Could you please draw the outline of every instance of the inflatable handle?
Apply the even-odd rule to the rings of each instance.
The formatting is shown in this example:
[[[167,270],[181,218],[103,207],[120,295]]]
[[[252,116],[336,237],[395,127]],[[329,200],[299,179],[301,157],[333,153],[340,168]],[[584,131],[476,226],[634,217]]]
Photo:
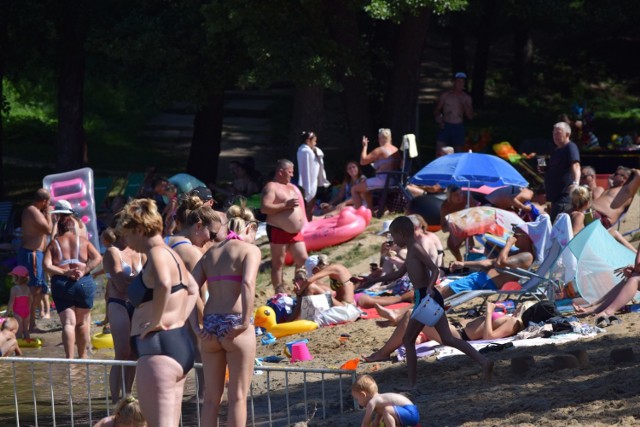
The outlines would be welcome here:
[[[72,199],[83,198],[86,194],[86,189],[84,181],[78,178],[52,183],[50,187],[51,199],[54,202],[63,198],[67,200]]]

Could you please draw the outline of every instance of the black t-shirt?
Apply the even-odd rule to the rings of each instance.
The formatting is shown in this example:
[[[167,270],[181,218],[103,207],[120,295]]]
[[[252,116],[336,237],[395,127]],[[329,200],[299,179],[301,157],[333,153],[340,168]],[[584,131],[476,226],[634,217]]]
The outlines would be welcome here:
[[[576,144],[570,141],[568,144],[555,150],[547,162],[547,167],[544,179],[547,200],[551,202],[569,202],[569,188],[572,184],[574,179],[572,171],[572,165],[576,162],[580,162],[580,157],[579,150]]]

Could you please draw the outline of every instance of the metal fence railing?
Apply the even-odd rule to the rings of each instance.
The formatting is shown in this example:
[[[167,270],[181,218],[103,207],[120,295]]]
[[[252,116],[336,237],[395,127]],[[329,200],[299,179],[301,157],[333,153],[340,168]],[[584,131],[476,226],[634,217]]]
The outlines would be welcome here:
[[[122,370],[121,381],[124,382],[124,367],[137,365],[133,361],[10,357],[0,359],[0,425],[33,426],[90,426],[111,412],[111,398],[109,388],[109,372],[112,366],[120,366]],[[252,426],[283,426],[317,417],[323,418],[358,407],[351,396],[351,385],[355,380],[355,371],[346,370],[269,366],[259,366],[254,372],[248,403],[248,424]],[[181,426],[200,426],[201,406],[197,396],[201,386],[193,369],[186,380],[182,412]],[[226,408],[223,403],[221,417],[225,416]],[[196,369],[202,369],[201,364],[196,364]],[[138,394],[134,386],[133,395]]]

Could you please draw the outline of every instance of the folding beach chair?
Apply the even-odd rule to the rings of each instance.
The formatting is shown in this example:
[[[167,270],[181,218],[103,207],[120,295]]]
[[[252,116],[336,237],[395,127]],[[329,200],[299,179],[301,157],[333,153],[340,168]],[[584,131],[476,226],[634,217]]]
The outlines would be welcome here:
[[[401,148],[403,154],[402,167],[400,171],[395,171],[385,172],[386,176],[385,186],[381,189],[372,189],[371,191],[381,191],[375,214],[378,219],[384,214],[387,203],[390,197],[395,194],[408,200],[412,198],[405,188],[409,175],[410,175],[413,161],[418,155],[415,134],[408,134],[403,136],[403,142]]]
[[[527,232],[532,239],[537,253],[532,269],[528,270],[520,268],[500,268],[496,270],[502,274],[508,274],[521,283],[520,289],[502,290],[480,290],[464,291],[451,296],[445,300],[445,307],[449,310],[476,298],[482,298],[481,303],[475,308],[478,312],[482,311],[487,300],[492,297],[521,300],[525,298],[533,298],[537,300],[548,299],[553,299],[555,295],[555,289],[559,288],[563,282],[560,278],[548,276],[551,267],[555,265],[564,248],[572,239],[572,235],[569,216],[565,214],[560,214],[553,227],[549,226],[549,215],[541,215],[534,223],[526,223]],[[570,268],[568,261],[566,266]]]

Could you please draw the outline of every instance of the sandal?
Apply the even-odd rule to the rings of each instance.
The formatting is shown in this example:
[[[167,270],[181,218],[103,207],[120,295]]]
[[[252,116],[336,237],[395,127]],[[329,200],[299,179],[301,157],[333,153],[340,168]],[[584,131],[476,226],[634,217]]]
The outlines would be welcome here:
[[[605,328],[611,325],[611,321],[607,317],[603,316],[601,316],[596,319],[596,326],[600,328]]]
[[[621,319],[618,317],[614,315],[612,315],[608,317],[609,324],[612,325],[616,325],[621,324],[623,323]]]
[[[484,353],[501,351],[507,348],[510,348],[514,346],[512,342],[501,343],[490,343],[485,347],[484,347],[479,350],[480,353],[484,354]]]

